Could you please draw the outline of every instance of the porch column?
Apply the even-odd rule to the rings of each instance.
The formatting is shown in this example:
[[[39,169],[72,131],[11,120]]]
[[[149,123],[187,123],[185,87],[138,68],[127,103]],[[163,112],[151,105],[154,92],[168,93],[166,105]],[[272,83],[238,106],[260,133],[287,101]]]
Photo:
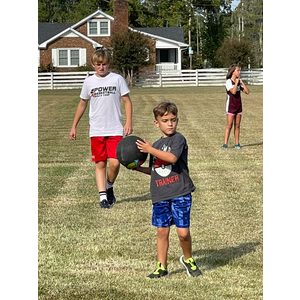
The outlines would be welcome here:
[[[181,49],[179,46],[177,49],[177,56],[178,60],[177,58],[178,62],[178,70],[181,70],[182,68],[182,62],[181,53]]]

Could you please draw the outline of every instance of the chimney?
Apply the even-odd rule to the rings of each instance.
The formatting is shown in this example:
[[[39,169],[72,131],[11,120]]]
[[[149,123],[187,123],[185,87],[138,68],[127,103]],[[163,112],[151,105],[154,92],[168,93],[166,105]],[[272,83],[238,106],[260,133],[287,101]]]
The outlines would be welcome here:
[[[113,27],[112,29],[114,34],[119,33],[121,33],[127,31],[128,27],[128,0],[114,0],[114,18]]]

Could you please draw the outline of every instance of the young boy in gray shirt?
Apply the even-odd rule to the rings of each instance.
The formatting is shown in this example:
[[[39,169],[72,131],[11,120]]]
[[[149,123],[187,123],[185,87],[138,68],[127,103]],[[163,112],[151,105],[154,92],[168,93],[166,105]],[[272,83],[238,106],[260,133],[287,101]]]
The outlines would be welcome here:
[[[176,130],[178,123],[178,110],[176,104],[169,102],[162,102],[153,109],[155,119],[154,123],[162,132],[162,137],[152,145],[144,139],[144,142],[138,140],[136,143],[141,152],[150,153],[150,167],[136,166],[134,170],[151,175],[151,179],[150,190],[153,204],[152,225],[157,227],[157,245],[158,261],[156,270],[147,276],[149,278],[159,278],[168,275],[167,266],[167,255],[169,244],[169,240],[170,226],[175,224],[177,228],[177,233],[183,252],[180,261],[186,269],[189,276],[197,277],[203,275],[192,257],[192,245],[190,231],[190,213],[192,201],[191,193],[196,189],[189,175],[187,156],[188,158],[188,146],[185,137]]]

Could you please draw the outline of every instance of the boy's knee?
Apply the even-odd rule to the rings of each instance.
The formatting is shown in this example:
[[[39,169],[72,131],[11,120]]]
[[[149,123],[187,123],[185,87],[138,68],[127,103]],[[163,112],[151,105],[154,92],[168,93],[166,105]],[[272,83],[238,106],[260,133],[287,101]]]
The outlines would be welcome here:
[[[167,238],[169,234],[169,228],[165,228],[164,227],[160,228],[157,228],[157,234],[158,238]]]
[[[118,160],[116,159],[110,159],[109,162],[109,168],[113,171],[118,171],[120,167],[120,164]]]
[[[186,242],[190,240],[190,235],[179,235],[180,242],[181,241]]]
[[[106,169],[107,166],[106,161],[99,161],[97,162],[96,163],[96,168],[99,169]]]
[[[188,230],[178,230],[178,236],[181,242],[182,241],[189,241],[191,237],[190,236],[190,231]]]

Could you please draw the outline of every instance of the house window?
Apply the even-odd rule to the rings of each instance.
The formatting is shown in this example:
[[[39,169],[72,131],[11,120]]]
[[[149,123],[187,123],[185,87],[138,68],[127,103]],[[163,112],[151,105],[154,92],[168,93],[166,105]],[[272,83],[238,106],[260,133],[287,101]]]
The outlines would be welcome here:
[[[82,64],[85,59],[84,54],[85,56],[85,49],[58,49],[57,48],[56,55],[55,56],[55,52],[53,52],[53,57],[54,63],[56,60],[56,66],[61,67],[76,67]],[[55,51],[56,49],[52,50]]]
[[[95,22],[89,22],[89,34],[92,35],[97,35],[97,27],[98,25],[97,24],[99,23]]]
[[[100,35],[107,35],[108,33],[108,22],[106,21],[102,22],[104,21],[100,21]]]
[[[76,66],[74,65],[78,66],[79,64],[79,50],[70,50],[70,54],[71,66]]]
[[[79,64],[79,52],[78,48],[77,50],[65,49],[67,50],[59,50],[59,66],[78,66]]]
[[[110,36],[110,22],[109,20],[95,19],[96,20],[89,21],[88,24],[88,36]]]
[[[68,64],[68,51],[66,50],[59,50],[59,65],[62,66],[67,66]]]

